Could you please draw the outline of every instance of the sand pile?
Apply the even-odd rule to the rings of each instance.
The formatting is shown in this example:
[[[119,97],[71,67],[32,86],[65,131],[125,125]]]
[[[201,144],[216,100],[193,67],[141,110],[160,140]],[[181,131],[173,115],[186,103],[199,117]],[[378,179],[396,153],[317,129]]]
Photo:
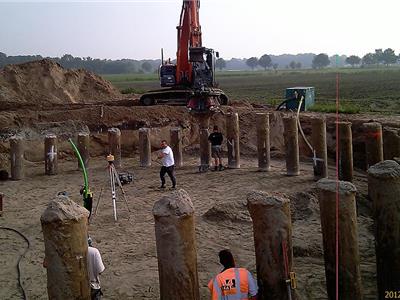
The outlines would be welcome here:
[[[27,105],[37,107],[48,106],[58,104],[93,103],[119,99],[123,96],[107,81],[93,73],[81,69],[77,70],[69,70],[62,68],[59,64],[47,59],[15,65],[9,65],[0,71],[0,109],[18,108]]]
[[[223,202],[225,203],[220,203],[213,206],[208,210],[203,216],[205,220],[220,223],[226,221],[230,221],[234,223],[251,223],[251,218],[246,206],[246,202]]]

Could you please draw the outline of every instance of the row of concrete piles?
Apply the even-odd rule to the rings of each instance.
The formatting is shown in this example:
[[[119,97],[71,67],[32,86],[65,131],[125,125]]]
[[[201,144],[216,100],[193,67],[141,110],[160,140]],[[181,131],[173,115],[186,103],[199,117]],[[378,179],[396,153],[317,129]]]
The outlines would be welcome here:
[[[324,178],[318,181],[317,185],[323,241],[327,290],[329,299],[363,299],[359,257],[355,186],[349,182],[332,180]],[[200,299],[197,263],[197,253],[195,233],[194,206],[187,192],[179,190],[161,198],[153,207],[160,287],[160,299],[170,300],[189,299]],[[44,237],[46,258],[48,263],[48,293],[50,299],[89,299],[86,264],[87,247],[86,243],[87,231],[87,212],[65,196],[51,202],[41,218]],[[256,191],[247,195],[247,204],[253,223],[257,276],[260,299],[289,299],[285,283],[284,259],[282,243],[287,245],[286,252],[289,262],[289,271],[294,267],[292,245],[292,226],[290,210],[290,201],[282,195]],[[378,163],[368,170],[368,183],[369,193],[374,205],[376,257],[379,299],[385,299],[385,291],[395,291],[400,285],[400,261],[397,256],[400,250],[399,220],[400,208],[400,164],[389,160]],[[338,279],[338,295],[336,295],[336,275]],[[298,299],[297,293],[293,292],[292,299]]]
[[[366,169],[384,160],[390,160],[400,158],[400,137],[398,133],[398,129],[388,128],[383,131],[380,123],[374,122],[363,124],[363,133],[365,138],[366,154]],[[353,181],[353,159],[352,130],[350,122],[337,122],[336,140],[337,146],[337,159],[338,176],[340,180],[351,182]],[[311,120],[312,128],[312,140],[314,173],[316,179],[324,178],[328,177],[328,164],[326,134],[326,121],[322,118],[314,118]],[[284,133],[286,152],[286,161],[287,175],[292,176],[299,175],[299,157],[298,134],[298,119],[294,116],[283,117],[284,125]]]
[[[10,139],[10,148],[11,170],[11,180],[19,180],[23,179],[25,174],[24,161],[24,153],[25,147],[24,140],[20,137],[15,136]],[[45,136],[44,143],[44,151],[45,173],[47,175],[56,175],[58,172],[58,140],[56,135],[50,134]],[[89,150],[90,138],[89,134],[83,133],[79,133],[77,140],[77,148],[78,148],[85,166],[87,167],[89,164]]]
[[[381,124],[377,122],[363,123],[363,131],[365,143],[366,157],[365,169],[367,170],[374,165],[385,160],[392,160],[400,157],[400,140],[397,128],[385,128],[383,129]],[[339,175],[340,179],[352,182],[353,180],[353,159],[352,136],[351,122],[338,122],[338,131],[339,137],[337,141],[339,148]]]
[[[400,138],[396,130],[389,128],[385,131],[385,152],[383,151],[382,126],[378,123],[364,123],[366,148],[367,167],[383,160],[385,153],[385,159],[392,159],[400,156]],[[314,174],[316,179],[328,177],[328,161],[326,137],[326,122],[324,118],[313,118],[311,122],[312,128],[311,144],[313,149]],[[289,115],[283,118],[286,159],[286,175],[295,176],[300,174],[298,123],[297,117]],[[339,172],[339,179],[352,182],[353,178],[353,156],[351,122],[339,122],[337,143],[339,147],[339,158],[338,162]],[[270,171],[270,140],[269,115],[265,113],[256,113],[257,148],[258,152],[258,167],[260,171]],[[239,118],[238,113],[228,113],[226,117],[226,132],[228,168],[240,168],[240,141]],[[150,128],[140,128],[139,133],[139,152],[140,166],[145,167],[151,166]],[[210,164],[211,150],[208,138],[210,133],[207,122],[201,122],[199,131],[200,155],[200,164],[205,167]],[[170,144],[173,150],[177,168],[183,166],[182,152],[183,154],[182,133],[181,128],[171,128],[170,135]]]
[[[229,168],[240,168],[240,152],[239,144],[240,140],[239,125],[239,118],[237,113],[230,113],[226,115],[226,136],[228,148],[228,164]],[[211,146],[208,139],[210,133],[209,126],[209,119],[199,119],[199,134],[200,156],[200,165],[206,169],[210,165],[211,153]],[[150,128],[141,128],[139,131],[139,159],[141,167],[151,167],[151,159]],[[180,128],[170,128],[170,145],[174,153],[175,165],[177,167],[182,167],[184,163],[183,160],[183,154],[182,131]]]
[[[385,139],[382,139],[382,126],[378,122],[364,123],[366,151],[366,169],[380,161],[400,157],[400,137],[396,129],[386,128],[383,133]],[[338,162],[339,180],[353,182],[353,154],[351,122],[339,122],[337,126]],[[311,120],[312,128],[311,145],[313,149],[314,174],[316,179],[328,177],[328,165],[326,135],[326,122],[324,118],[314,118]],[[284,136],[286,155],[286,173],[290,176],[296,176],[300,174],[298,120],[293,114],[283,118],[284,128]],[[270,146],[269,115],[265,113],[256,113],[256,122],[258,158],[258,167],[260,171],[270,171]],[[240,168],[240,141],[239,118],[238,113],[228,113],[226,117],[226,129],[228,168]],[[10,139],[11,175],[12,180],[21,180],[24,175],[24,143],[21,138],[15,137]],[[45,138],[45,148],[44,152],[45,164],[45,175],[57,175],[58,164],[57,153],[57,136],[48,134]],[[150,128],[140,128],[139,133],[139,163],[141,167],[150,167],[152,162],[151,155]],[[210,164],[211,150],[208,138],[209,132],[208,120],[200,123],[200,165],[207,168]],[[121,156],[121,131],[117,128],[109,128],[108,135],[109,153],[114,155],[116,168],[121,167],[122,163]],[[177,167],[183,167],[183,153],[182,132],[180,128],[170,128],[170,143]],[[78,134],[78,147],[86,167],[89,163],[89,148],[90,138],[87,133]]]
[[[10,140],[11,180],[20,180],[24,178],[24,140],[20,137],[12,137]],[[56,175],[58,172],[58,139],[56,135],[50,134],[45,136],[44,143],[44,149],[45,175]],[[139,141],[140,167],[150,167],[152,161],[151,157],[150,128],[141,128],[139,131]],[[114,165],[118,168],[122,166],[121,151],[121,131],[117,128],[110,128],[108,131],[108,153],[114,155]],[[182,143],[182,133],[180,128],[171,128],[171,144],[173,148],[176,165],[179,167],[183,165],[182,154],[183,150]],[[90,135],[86,133],[79,133],[77,139],[77,146],[86,169],[89,165],[90,155],[89,151],[90,147]]]

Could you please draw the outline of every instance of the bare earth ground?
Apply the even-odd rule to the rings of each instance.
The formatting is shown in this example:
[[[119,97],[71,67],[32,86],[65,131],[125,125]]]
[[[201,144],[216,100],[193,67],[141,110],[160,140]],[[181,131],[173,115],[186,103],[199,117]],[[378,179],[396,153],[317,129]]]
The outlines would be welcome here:
[[[297,177],[284,177],[285,166],[283,161],[273,160],[271,173],[257,173],[256,159],[251,157],[242,158],[242,169],[219,172],[197,173],[197,157],[186,157],[185,167],[177,171],[178,185],[189,193],[195,206],[199,277],[201,299],[209,299],[207,287],[208,280],[220,270],[217,254],[222,248],[231,248],[236,257],[237,264],[255,273],[255,257],[251,221],[244,205],[248,192],[255,190],[282,192],[290,196],[293,221],[294,266],[298,279],[298,290],[303,299],[327,299],[323,261],[323,255],[318,203],[312,190],[314,184],[311,163],[302,163],[301,169],[302,175]],[[101,187],[106,186],[99,208],[99,212],[90,226],[90,233],[96,246],[102,254],[106,269],[100,278],[106,299],[159,299],[159,288],[153,216],[151,211],[154,203],[165,193],[158,190],[159,183],[158,172],[160,167],[156,165],[148,169],[139,169],[137,159],[124,159],[124,166],[135,174],[135,183],[125,186],[128,201],[133,213],[128,213],[123,202],[118,202],[119,221],[115,224],[112,214],[112,206],[107,177],[105,160],[98,158],[91,160],[90,176],[91,186],[97,201]],[[82,179],[75,160],[69,159],[59,163],[59,176],[45,176],[43,163],[28,163],[26,179],[18,182],[11,181],[0,183],[0,191],[5,194],[5,214],[0,219],[0,226],[14,227],[29,237],[31,248],[22,262],[22,280],[29,299],[47,299],[45,270],[42,266],[44,254],[43,236],[41,231],[40,216],[49,201],[60,191],[67,191],[72,199],[81,204],[79,192]],[[17,285],[16,261],[26,245],[16,234],[0,230],[0,299],[21,299],[22,295]],[[365,299],[376,299],[374,241],[368,204],[364,198],[358,197],[359,242]],[[356,172],[356,186],[361,193],[366,194],[366,176]],[[332,168],[330,176],[335,176]],[[203,215],[208,211],[207,217]]]

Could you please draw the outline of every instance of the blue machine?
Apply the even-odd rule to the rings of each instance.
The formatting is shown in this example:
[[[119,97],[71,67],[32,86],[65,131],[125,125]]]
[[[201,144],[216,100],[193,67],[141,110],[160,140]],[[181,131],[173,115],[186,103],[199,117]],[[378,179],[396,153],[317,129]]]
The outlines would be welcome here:
[[[289,110],[297,111],[300,100],[302,96],[304,97],[302,105],[300,110],[303,111],[307,111],[310,107],[314,105],[315,101],[315,91],[314,87],[293,87],[291,88],[287,88],[285,92],[285,99],[287,100],[286,105],[286,109]],[[297,99],[295,94],[296,90],[298,94]]]

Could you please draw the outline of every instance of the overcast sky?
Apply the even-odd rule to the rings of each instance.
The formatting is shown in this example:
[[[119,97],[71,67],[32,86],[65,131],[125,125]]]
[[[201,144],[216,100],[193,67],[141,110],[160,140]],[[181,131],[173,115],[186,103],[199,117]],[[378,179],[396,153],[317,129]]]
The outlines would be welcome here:
[[[400,0],[223,0],[201,0],[200,17],[202,28],[204,46],[216,49],[225,58],[259,56],[265,54],[302,53],[355,54],[361,56],[378,48],[393,48],[396,53],[400,53],[400,40],[397,35],[400,24]],[[68,52],[74,56],[117,59],[117,58],[150,59],[160,58],[160,48],[163,47],[166,57],[175,57],[176,49],[176,27],[178,23],[182,0],[137,1],[21,1],[17,0],[9,1],[0,0],[0,51],[8,55],[37,54],[44,56],[60,56]]]

